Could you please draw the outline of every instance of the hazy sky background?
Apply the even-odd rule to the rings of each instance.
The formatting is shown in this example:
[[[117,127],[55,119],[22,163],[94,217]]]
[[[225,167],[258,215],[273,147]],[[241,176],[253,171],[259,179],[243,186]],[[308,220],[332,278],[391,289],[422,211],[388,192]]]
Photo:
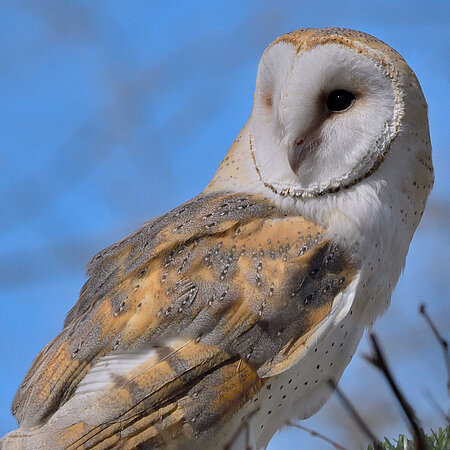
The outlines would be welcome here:
[[[9,410],[12,397],[34,357],[61,329],[65,314],[75,302],[85,278],[84,265],[93,254],[136,229],[141,223],[175,207],[203,190],[251,111],[257,65],[264,48],[279,35],[300,27],[338,26],[359,29],[383,39],[402,54],[418,76],[428,102],[437,181],[424,218],[413,241],[404,274],[394,294],[392,308],[375,326],[397,376],[425,426],[443,425],[443,420],[427,400],[429,393],[446,409],[445,370],[439,347],[416,311],[422,301],[443,331],[449,328],[450,161],[449,152],[450,12],[449,1],[230,1],[225,2],[89,1],[0,1],[0,8],[0,436],[16,426]],[[359,355],[368,349],[366,337],[342,379],[341,386],[379,436],[394,436],[406,428],[383,380]],[[323,410],[305,424],[354,449],[363,440],[334,397]],[[295,428],[276,434],[269,449],[325,449],[326,444]]]

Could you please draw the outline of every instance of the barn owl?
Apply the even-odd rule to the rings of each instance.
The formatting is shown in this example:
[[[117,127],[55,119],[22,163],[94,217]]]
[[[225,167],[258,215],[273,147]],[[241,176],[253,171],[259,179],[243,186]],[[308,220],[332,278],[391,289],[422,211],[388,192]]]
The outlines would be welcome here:
[[[252,113],[204,192],[96,255],[88,265],[88,279],[75,306],[68,312],[62,332],[39,353],[15,396],[12,409],[20,427],[1,440],[1,449],[150,448],[263,448],[288,420],[306,419],[318,411],[330,395],[327,380],[338,382],[356,349],[364,330],[387,308],[434,180],[426,103],[416,76],[399,54],[384,43],[364,33],[343,29],[301,29],[278,38],[265,50],[259,65]]]

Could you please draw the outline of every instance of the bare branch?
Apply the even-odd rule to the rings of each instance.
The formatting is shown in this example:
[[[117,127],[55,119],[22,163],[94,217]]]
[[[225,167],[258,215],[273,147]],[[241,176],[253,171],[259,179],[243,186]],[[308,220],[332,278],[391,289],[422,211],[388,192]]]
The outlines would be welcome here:
[[[417,450],[425,450],[428,448],[421,431],[418,420],[413,409],[403,394],[395,381],[382,351],[379,345],[376,337],[374,333],[370,333],[370,337],[374,354],[371,356],[364,356],[364,358],[382,372],[386,379],[406,416],[408,422],[414,434],[414,440]]]
[[[257,408],[252,411],[243,417],[240,425],[227,443],[224,445],[223,450],[230,450],[239,437],[239,436],[242,431],[245,427],[245,450],[253,450],[250,444],[250,427],[249,423],[251,418],[261,409]]]
[[[373,443],[374,448],[377,450],[383,450],[379,442],[379,441],[375,435],[370,429],[366,423],[359,414],[355,408],[347,398],[342,391],[337,385],[334,380],[330,379],[328,383],[338,396],[340,400],[351,416],[355,421],[358,425],[361,430]]]
[[[450,396],[450,358],[448,344],[447,340],[442,337],[434,323],[429,315],[426,310],[425,304],[421,304],[419,310],[420,313],[425,319],[435,336],[442,348],[447,371],[447,391]]]
[[[431,406],[432,407],[440,414],[447,423],[448,424],[450,424],[450,415],[446,413],[445,412],[442,408],[437,402],[429,391],[425,391],[425,397],[428,401]]]
[[[313,437],[317,437],[322,440],[327,442],[331,445],[336,449],[341,450],[347,450],[347,449],[338,443],[325,436],[324,435],[313,430],[296,423],[289,421],[287,423],[288,427],[289,426],[297,428],[307,432]]]

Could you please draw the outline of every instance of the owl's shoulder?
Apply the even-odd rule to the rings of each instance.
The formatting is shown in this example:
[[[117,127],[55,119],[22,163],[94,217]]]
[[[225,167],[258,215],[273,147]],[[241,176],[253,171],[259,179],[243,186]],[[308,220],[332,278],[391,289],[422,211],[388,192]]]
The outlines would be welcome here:
[[[88,309],[89,305],[105,297],[121,280],[136,271],[143,271],[142,267],[147,263],[155,258],[162,258],[176,247],[195,239],[199,240],[223,232],[239,223],[246,223],[254,219],[279,215],[275,206],[269,201],[260,196],[240,194],[213,193],[215,194],[201,194],[167,213],[149,222],[126,238],[108,247],[97,254],[89,261],[86,274],[90,277],[81,290],[79,300],[67,315],[64,326],[68,325],[74,318]]]

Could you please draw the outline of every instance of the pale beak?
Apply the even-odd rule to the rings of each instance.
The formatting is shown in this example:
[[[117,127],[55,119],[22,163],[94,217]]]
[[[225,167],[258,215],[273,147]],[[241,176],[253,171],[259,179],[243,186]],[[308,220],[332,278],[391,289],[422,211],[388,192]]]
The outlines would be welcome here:
[[[294,173],[297,174],[300,166],[309,152],[308,148],[309,144],[303,139],[299,139],[289,148],[287,153],[289,165]]]

